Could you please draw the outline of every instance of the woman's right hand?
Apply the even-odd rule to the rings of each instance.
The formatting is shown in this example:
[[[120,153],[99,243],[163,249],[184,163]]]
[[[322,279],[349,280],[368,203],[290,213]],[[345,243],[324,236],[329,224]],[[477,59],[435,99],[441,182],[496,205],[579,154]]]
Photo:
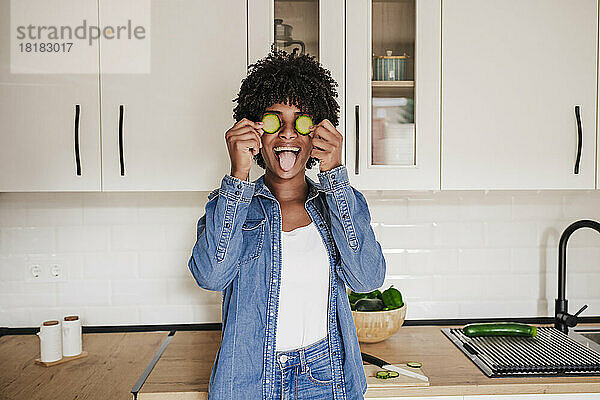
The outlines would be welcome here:
[[[254,122],[244,118],[232,126],[225,134],[225,138],[231,162],[231,171],[230,175],[242,180],[246,180],[249,174],[251,168],[253,156],[257,154],[262,146],[261,136],[265,132],[262,130],[263,122]]]

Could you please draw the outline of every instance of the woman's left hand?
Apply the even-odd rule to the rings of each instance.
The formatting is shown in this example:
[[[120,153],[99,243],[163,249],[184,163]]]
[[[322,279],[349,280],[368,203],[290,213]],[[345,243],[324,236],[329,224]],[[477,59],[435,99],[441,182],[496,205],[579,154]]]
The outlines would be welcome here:
[[[341,165],[341,159],[343,138],[342,134],[338,131],[328,119],[325,119],[318,124],[310,127],[313,148],[310,155],[320,160],[320,164],[319,168],[321,173],[327,171]]]

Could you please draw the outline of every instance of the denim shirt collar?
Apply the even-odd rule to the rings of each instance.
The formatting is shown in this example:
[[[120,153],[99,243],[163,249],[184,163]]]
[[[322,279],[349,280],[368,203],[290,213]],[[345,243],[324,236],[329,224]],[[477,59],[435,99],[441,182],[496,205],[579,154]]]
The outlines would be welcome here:
[[[255,184],[254,189],[253,197],[261,195],[273,200],[277,200],[270,190],[264,183],[264,174],[252,182]],[[321,192],[325,193],[325,191],[322,187],[320,183],[314,181],[309,177],[305,175],[306,180],[309,188],[309,192],[307,198],[307,202],[317,197],[318,193]]]

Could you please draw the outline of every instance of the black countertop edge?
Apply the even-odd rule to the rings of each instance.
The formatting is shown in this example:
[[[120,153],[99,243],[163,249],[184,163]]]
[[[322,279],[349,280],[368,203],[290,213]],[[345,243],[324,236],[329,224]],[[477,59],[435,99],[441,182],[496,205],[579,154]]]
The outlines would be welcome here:
[[[200,323],[198,324],[181,324],[159,325],[125,325],[103,326],[82,326],[82,333],[108,333],[131,332],[172,331],[198,331],[221,330],[221,323]],[[433,326],[456,325],[464,325],[469,323],[510,321],[533,324],[554,324],[554,318],[550,317],[522,317],[514,318],[509,317],[505,318],[481,318],[459,319],[430,319],[406,320],[403,325],[406,326]],[[39,331],[39,327],[24,327],[16,328],[0,327],[0,337],[6,335],[14,335],[35,334]],[[579,325],[584,325],[587,323],[600,323],[600,316],[589,316],[587,317],[579,317]]]
[[[168,335],[161,345],[161,346],[157,351],[147,367],[131,390],[134,400],[137,400],[138,395],[139,391],[147,379],[156,364],[162,355],[164,351],[168,345],[173,336],[175,335],[176,331],[172,330]]]

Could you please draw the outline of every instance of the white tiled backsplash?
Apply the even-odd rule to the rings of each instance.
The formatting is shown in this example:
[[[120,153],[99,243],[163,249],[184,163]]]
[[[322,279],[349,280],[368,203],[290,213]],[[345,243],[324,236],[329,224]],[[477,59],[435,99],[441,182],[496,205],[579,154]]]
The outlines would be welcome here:
[[[220,322],[221,294],[199,288],[188,270],[187,262],[195,240],[197,221],[203,213],[208,192],[147,192],[143,193],[0,193],[0,327],[37,327],[42,321],[72,314],[80,315],[84,325],[156,324]],[[561,231],[573,221],[583,218],[600,220],[600,191],[537,191],[365,192],[370,208],[374,230],[383,248],[387,262],[387,278],[383,288],[392,284],[402,291],[408,306],[408,319],[551,316],[556,295],[557,246]],[[600,235],[588,228],[574,234],[569,242],[567,292],[571,312],[585,303],[590,305],[584,315],[600,315]],[[51,283],[31,282],[30,265],[54,261],[63,268],[64,281]]]

